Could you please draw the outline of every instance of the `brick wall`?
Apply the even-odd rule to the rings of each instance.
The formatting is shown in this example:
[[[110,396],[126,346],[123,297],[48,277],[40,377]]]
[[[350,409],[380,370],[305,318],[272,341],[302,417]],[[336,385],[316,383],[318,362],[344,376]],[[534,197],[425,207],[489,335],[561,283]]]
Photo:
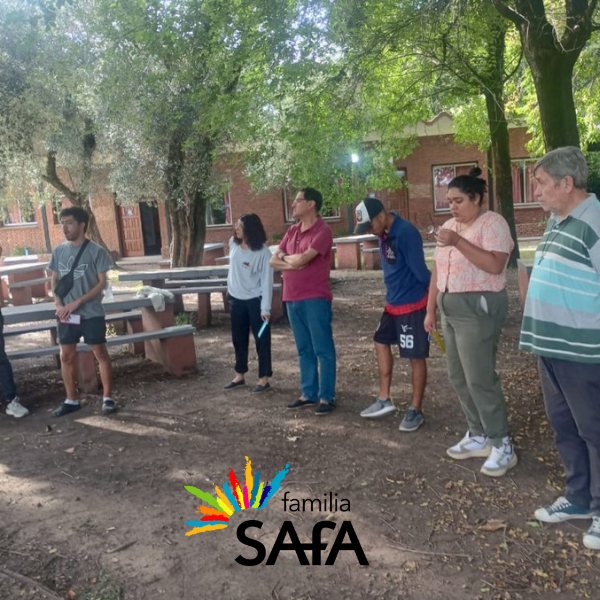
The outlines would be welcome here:
[[[242,165],[238,163],[230,167],[229,172],[232,182],[230,193],[232,220],[234,224],[241,214],[250,212],[256,213],[261,219],[268,237],[272,243],[282,238],[291,223],[285,222],[285,212],[283,198],[281,189],[274,189],[262,194],[256,193],[244,177],[242,171]],[[233,234],[233,224],[224,226],[207,226],[206,243],[227,242]],[[345,235],[347,231],[346,209],[342,206],[340,219],[328,219],[328,223],[336,235]]]
[[[420,136],[417,147],[410,156],[396,162],[397,166],[406,170],[406,180],[408,184],[408,216],[421,230],[426,240],[431,237],[424,232],[431,220],[440,225],[450,217],[449,213],[434,213],[432,166],[471,162],[477,162],[481,169],[485,168],[487,157],[474,146],[465,147],[455,144],[452,135]],[[279,188],[260,194],[253,191],[242,173],[242,164],[228,164],[232,184],[230,195],[233,224],[243,212],[254,212],[260,216],[271,242],[282,238],[290,223],[286,223],[282,192]],[[121,255],[122,251],[119,237],[118,212],[104,176],[92,197],[92,206],[103,237],[109,249]],[[36,209],[37,224],[0,227],[0,241],[6,255],[10,254],[18,247],[29,246],[34,253],[43,250],[45,244],[40,209]],[[544,214],[539,206],[519,206],[515,209],[518,234],[522,236],[541,235],[545,226]],[[523,158],[528,156],[526,149],[527,135],[525,129],[510,129],[510,145],[513,158]],[[233,225],[207,227],[206,243],[227,242],[233,233]],[[51,206],[46,206],[52,247],[64,240],[60,225],[55,224]],[[340,207],[341,218],[327,221],[336,236],[347,235],[347,207]],[[159,208],[163,256],[168,257],[167,217],[162,203]],[[375,194],[392,203],[398,192]]]
[[[418,145],[410,156],[397,162],[398,167],[406,168],[409,187],[409,208],[410,220],[417,225],[426,239],[430,237],[424,231],[432,221],[439,226],[451,217],[448,212],[434,212],[432,166],[474,162],[484,171],[487,164],[487,155],[474,146],[461,146],[454,143],[452,135],[420,137]],[[539,206],[516,207],[515,214],[518,235],[540,235],[543,231],[544,213]],[[526,158],[528,153],[525,147],[527,136],[525,128],[510,129],[510,148],[512,158]]]

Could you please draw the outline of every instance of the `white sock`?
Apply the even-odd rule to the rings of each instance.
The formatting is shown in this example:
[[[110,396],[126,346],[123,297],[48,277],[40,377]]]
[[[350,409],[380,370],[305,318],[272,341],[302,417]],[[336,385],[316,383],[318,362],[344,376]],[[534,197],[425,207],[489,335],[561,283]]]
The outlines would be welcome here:
[[[78,405],[80,401],[76,400],[67,399],[63,402],[66,404],[71,405]]]

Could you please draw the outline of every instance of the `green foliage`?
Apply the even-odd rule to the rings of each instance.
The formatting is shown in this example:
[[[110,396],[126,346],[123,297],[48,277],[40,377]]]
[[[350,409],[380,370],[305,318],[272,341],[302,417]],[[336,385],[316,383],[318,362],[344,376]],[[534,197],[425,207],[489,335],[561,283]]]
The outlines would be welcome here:
[[[600,199],[600,151],[591,151],[586,153],[586,157],[589,169],[589,179],[588,190],[596,194]]]

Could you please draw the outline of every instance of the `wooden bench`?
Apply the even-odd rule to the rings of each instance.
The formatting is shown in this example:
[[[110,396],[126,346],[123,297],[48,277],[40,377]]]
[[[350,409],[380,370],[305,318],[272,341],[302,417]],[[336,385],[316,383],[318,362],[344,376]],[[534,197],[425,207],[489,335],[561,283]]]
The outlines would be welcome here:
[[[363,264],[365,270],[381,270],[381,257],[379,248],[363,248],[362,252],[363,256]]]
[[[226,296],[227,292],[227,285],[223,284],[210,286],[203,284],[210,283],[210,279],[208,282],[202,280],[202,285],[192,287],[170,288],[168,290],[177,296],[181,296],[187,294],[196,294],[198,308],[196,325],[197,329],[210,327],[212,320],[212,311],[210,297],[211,293],[219,293]],[[282,285],[276,282],[273,286],[273,295],[271,309],[271,321],[276,322],[283,316],[282,293]]]
[[[197,366],[195,347],[193,338],[194,328],[190,325],[168,327],[155,331],[136,333],[108,338],[106,343],[107,347],[126,345],[134,346],[135,344],[159,341],[160,360],[154,360],[164,366],[167,372],[179,376],[195,371]],[[77,347],[77,369],[78,385],[80,390],[87,393],[94,392],[98,389],[98,379],[95,362],[90,346],[81,342]],[[56,356],[60,354],[60,346],[50,346],[48,347],[11,351],[6,354],[12,360],[50,356]]]

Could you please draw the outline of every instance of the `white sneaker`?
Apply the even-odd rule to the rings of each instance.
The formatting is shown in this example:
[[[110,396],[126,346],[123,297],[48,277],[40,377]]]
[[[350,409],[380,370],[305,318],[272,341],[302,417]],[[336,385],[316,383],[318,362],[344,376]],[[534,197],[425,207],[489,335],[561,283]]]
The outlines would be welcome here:
[[[537,520],[548,523],[557,523],[575,519],[590,519],[594,516],[590,509],[573,504],[561,495],[553,504],[536,509],[534,515]]]
[[[21,405],[18,397],[15,397],[7,406],[6,410],[6,414],[12,416],[16,418],[21,418],[29,415],[29,411],[25,407]]]
[[[600,517],[593,517],[592,524],[586,533],[583,537],[583,543],[585,547],[594,550],[600,550]]]
[[[461,441],[457,444],[447,449],[447,454],[452,458],[460,460],[475,457],[488,457],[491,451],[492,447],[487,436],[472,436],[468,431]]]
[[[504,475],[511,469],[517,465],[518,460],[513,446],[508,437],[505,437],[502,441],[502,447],[493,447],[488,458],[480,469],[480,472],[491,477],[499,477]]]
[[[397,410],[390,398],[384,399],[377,398],[374,403],[365,409],[360,413],[360,416],[366,418],[376,418]]]

